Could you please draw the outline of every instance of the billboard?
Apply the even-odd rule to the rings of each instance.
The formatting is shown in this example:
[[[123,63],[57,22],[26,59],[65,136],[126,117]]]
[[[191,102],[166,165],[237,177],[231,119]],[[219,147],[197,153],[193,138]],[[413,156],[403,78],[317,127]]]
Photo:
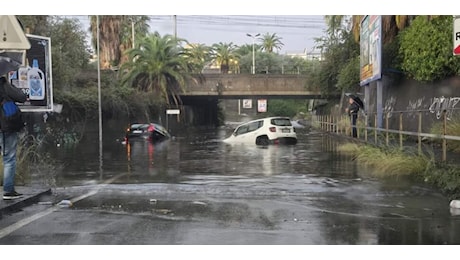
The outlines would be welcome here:
[[[9,80],[12,85],[22,90],[27,96],[26,102],[18,105],[23,112],[49,112],[53,111],[52,78],[51,47],[51,39],[47,37],[25,34],[31,46],[26,52],[24,66],[22,66],[16,71],[9,72]]]
[[[360,85],[362,86],[368,84],[373,81],[381,79],[382,74],[381,69],[382,45],[381,20],[381,16],[375,15],[366,15],[361,22],[360,35]]]

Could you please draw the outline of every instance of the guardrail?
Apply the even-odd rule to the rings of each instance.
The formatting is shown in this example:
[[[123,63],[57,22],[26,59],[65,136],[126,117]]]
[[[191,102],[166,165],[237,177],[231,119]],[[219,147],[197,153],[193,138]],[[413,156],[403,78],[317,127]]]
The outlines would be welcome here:
[[[403,141],[406,136],[416,137],[419,155],[422,153],[422,143],[424,138],[429,138],[441,141],[442,153],[441,159],[444,163],[447,159],[447,141],[460,141],[460,136],[447,135],[447,131],[449,122],[448,115],[451,111],[443,110],[439,117],[442,125],[442,134],[427,133],[422,131],[423,113],[433,112],[429,110],[418,110],[416,111],[394,111],[383,113],[383,128],[377,127],[378,123],[378,118],[376,113],[368,114],[359,114],[356,126],[357,134],[357,138],[366,142],[370,142],[373,134],[375,144],[383,143],[388,147],[390,143],[390,134],[396,134],[399,138],[399,146],[402,150],[404,146]],[[317,124],[321,130],[338,134],[343,134],[351,136],[352,125],[349,116],[341,114],[342,115],[317,115],[315,119]],[[409,126],[404,124],[404,113],[409,113],[413,116],[415,112],[417,119],[416,132]],[[390,128],[389,120],[395,114],[399,116],[397,121],[398,129]]]

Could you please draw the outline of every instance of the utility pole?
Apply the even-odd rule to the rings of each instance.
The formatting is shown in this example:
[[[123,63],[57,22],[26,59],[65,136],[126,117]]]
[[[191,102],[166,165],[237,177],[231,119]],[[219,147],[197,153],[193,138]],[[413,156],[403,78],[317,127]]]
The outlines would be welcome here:
[[[247,36],[251,37],[253,39],[252,48],[252,74],[255,74],[255,38],[261,35],[259,34],[261,33],[259,33],[255,35],[254,36],[248,33],[247,32]]]
[[[174,25],[174,38],[177,38],[177,15],[173,15]]]
[[[135,35],[134,24],[134,20],[135,19],[131,18],[131,22],[132,38],[132,46],[133,50],[135,46]]]

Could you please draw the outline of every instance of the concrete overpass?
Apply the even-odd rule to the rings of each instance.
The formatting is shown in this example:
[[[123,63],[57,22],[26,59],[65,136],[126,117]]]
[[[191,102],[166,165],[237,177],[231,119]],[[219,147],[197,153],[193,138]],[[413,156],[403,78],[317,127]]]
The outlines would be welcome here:
[[[231,100],[238,102],[236,109],[240,109],[239,99],[324,99],[340,97],[340,94],[324,96],[318,88],[307,88],[308,76],[304,75],[280,74],[205,74],[203,82],[188,82],[185,92],[180,95],[183,103],[181,115],[183,119],[182,123],[186,122],[198,125],[212,124],[218,122],[220,104],[219,100],[226,100],[225,104],[233,104]],[[257,113],[257,106],[250,108]],[[225,105],[225,111],[233,110]]]
[[[282,74],[273,75],[269,74],[205,74],[203,82],[197,83],[189,83],[186,88],[186,92],[181,94],[181,98],[189,100],[194,98],[214,97],[220,99],[266,98],[288,98],[309,99],[328,98],[321,94],[319,88],[311,89],[307,88],[307,84],[308,76],[304,75]]]

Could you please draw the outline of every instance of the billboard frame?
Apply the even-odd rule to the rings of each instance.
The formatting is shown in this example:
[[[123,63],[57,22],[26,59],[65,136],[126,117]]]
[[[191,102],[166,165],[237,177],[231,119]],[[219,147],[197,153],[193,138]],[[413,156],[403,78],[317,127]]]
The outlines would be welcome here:
[[[53,94],[52,73],[52,60],[51,39],[52,38],[48,37],[30,34],[26,34],[27,38],[31,44],[31,48],[26,51],[25,60],[27,60],[29,65],[32,65],[32,60],[30,56],[31,51],[33,48],[32,43],[36,41],[43,45],[44,49],[43,53],[36,54],[43,56],[41,57],[45,64],[42,64],[43,72],[44,76],[45,92],[45,97],[42,102],[38,101],[34,101],[28,100],[26,102],[18,104],[22,112],[53,112],[54,110]],[[19,69],[27,68],[27,64],[25,64],[16,71],[9,73],[10,82],[13,86],[24,89],[24,87],[19,87]]]
[[[360,26],[360,86],[366,85],[373,81],[378,80],[382,78],[382,16],[378,15],[365,15],[361,21]]]

